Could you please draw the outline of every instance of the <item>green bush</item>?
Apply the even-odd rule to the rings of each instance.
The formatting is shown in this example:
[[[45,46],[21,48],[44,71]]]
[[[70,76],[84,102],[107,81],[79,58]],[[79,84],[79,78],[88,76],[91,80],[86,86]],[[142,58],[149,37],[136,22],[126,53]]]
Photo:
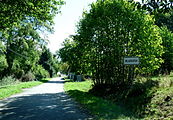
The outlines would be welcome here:
[[[0,86],[4,86],[13,84],[17,82],[17,81],[14,77],[10,76],[9,76],[2,78],[0,81]]]
[[[8,67],[8,66],[7,62],[6,57],[4,54],[5,50],[5,46],[4,46],[2,41],[0,41],[0,72],[4,70],[4,69]]]
[[[22,82],[26,82],[35,80],[35,76],[32,72],[28,72],[28,73],[23,76],[22,76],[21,80]]]
[[[25,73],[24,70],[19,69],[17,70],[16,70],[14,74],[15,74],[15,76],[17,79],[21,79],[22,77],[22,75],[23,77]]]
[[[48,71],[45,70],[41,65],[37,65],[34,70],[33,72],[37,80],[38,79],[47,78],[51,76],[49,74]]]
[[[8,65],[6,59],[4,55],[0,55],[0,71],[2,71],[6,68],[7,68]]]
[[[164,54],[162,56],[163,61],[164,59],[164,63],[162,63],[160,68],[156,71],[155,72],[156,75],[160,74],[158,73],[163,74],[168,74],[166,75],[170,74],[171,70],[173,70],[173,53],[172,55],[173,51],[173,33],[167,29],[168,28],[164,26],[164,28],[163,26],[160,30],[160,34],[162,38],[163,43],[162,43],[164,50]]]

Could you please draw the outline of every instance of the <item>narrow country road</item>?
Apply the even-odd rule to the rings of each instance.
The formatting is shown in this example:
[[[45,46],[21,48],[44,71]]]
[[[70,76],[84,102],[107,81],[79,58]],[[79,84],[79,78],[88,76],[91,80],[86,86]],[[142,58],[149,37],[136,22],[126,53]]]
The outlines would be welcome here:
[[[0,120],[91,120],[92,118],[93,117],[87,115],[85,111],[79,109],[79,107],[73,100],[69,98],[69,96],[64,93],[63,86],[64,81],[63,81],[59,78],[55,78],[48,82],[33,88],[23,90],[25,92],[15,95],[3,100],[0,100]]]

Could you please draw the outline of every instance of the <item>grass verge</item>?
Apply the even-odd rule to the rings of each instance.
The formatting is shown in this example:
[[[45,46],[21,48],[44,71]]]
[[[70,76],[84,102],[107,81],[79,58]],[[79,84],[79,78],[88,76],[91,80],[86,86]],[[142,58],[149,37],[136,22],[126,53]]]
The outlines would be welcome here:
[[[146,78],[142,77],[136,80],[129,90],[125,93],[127,93],[125,97],[123,96],[124,92],[122,91],[117,91],[110,95],[104,94],[106,89],[102,88],[104,90],[100,90],[96,91],[97,93],[102,94],[103,100],[101,97],[97,97],[92,94],[88,92],[91,88],[93,90],[91,81],[77,82],[68,82],[71,80],[67,80],[64,87],[65,91],[84,107],[90,111],[98,120],[126,120],[133,119],[131,120],[142,119],[149,120],[153,119],[160,120],[164,119],[169,120],[173,120],[173,111],[172,113],[173,107],[173,76],[169,75],[170,76],[163,76]],[[114,104],[117,103],[118,105]]]
[[[8,86],[0,87],[0,99],[3,99],[15,94],[22,92],[22,89],[26,88],[30,88],[41,84],[46,82],[51,79],[43,79],[39,81],[24,82],[16,83],[18,84]]]
[[[134,119],[138,119],[132,113],[113,103],[107,100],[105,100],[99,97],[94,96],[88,93],[92,86],[92,82],[90,81],[86,81],[82,82],[66,82],[64,86],[64,90],[78,102],[85,108],[90,111],[92,115],[96,116],[96,119],[101,120],[112,120],[117,119],[121,120],[123,119],[127,120]]]

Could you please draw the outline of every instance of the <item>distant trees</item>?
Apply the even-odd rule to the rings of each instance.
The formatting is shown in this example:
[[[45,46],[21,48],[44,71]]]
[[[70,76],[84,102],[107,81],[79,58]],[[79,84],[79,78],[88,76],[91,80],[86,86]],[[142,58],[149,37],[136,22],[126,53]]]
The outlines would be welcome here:
[[[138,10],[135,5],[123,0],[98,0],[97,2],[92,4],[91,9],[88,13],[85,12],[83,16],[78,25],[77,35],[73,37],[75,45],[71,44],[71,46],[62,48],[59,54],[66,53],[61,51],[68,49],[69,55],[73,57],[78,61],[77,65],[70,63],[69,65],[73,64],[75,68],[80,65],[84,69],[79,69],[83,72],[85,71],[85,67],[90,72],[93,77],[94,85],[107,84],[126,84],[130,85],[133,79],[131,74],[134,70],[133,76],[135,74],[149,74],[160,67],[160,65],[163,61],[161,57],[163,53],[162,39],[159,33],[159,28],[154,24],[154,20],[142,10]],[[140,65],[133,68],[133,69],[129,66],[124,66],[122,62],[124,56],[136,56],[140,57]],[[68,57],[61,57],[65,54],[59,56],[63,59]]]
[[[79,47],[75,41],[72,41],[73,37],[70,39],[66,39],[63,44],[64,47],[59,50],[58,54],[61,59],[62,62],[67,64],[68,64],[68,71],[71,71],[75,73],[80,73],[82,72],[81,68],[82,70],[81,65],[83,63],[79,62],[81,61],[82,52],[80,47],[79,49]],[[65,64],[63,65],[67,66]]]
[[[57,59],[56,60],[55,56],[53,56],[49,49],[45,48],[44,49],[44,53],[43,51],[40,57],[39,64],[42,65],[43,68],[48,71],[48,72],[50,76],[51,77],[52,77],[57,73],[59,69],[59,64],[58,66],[59,63]]]

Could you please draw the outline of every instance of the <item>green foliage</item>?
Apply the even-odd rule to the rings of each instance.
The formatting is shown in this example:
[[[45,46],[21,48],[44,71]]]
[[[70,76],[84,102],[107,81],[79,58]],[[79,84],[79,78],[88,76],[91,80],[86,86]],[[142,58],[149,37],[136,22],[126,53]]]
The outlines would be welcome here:
[[[0,71],[2,71],[6,68],[8,67],[7,61],[6,60],[5,55],[0,55]]]
[[[143,2],[141,3],[137,2],[136,4],[138,7],[138,9],[143,9],[147,11],[147,14],[153,15],[156,20],[155,19],[155,24],[160,27],[167,26],[168,29],[172,31],[173,31],[172,21],[173,17],[173,10],[172,12],[173,5],[173,1],[171,0],[151,0],[153,1],[149,0],[143,0]]]
[[[36,65],[33,71],[34,74],[37,79],[48,78],[50,77],[49,72],[44,69],[41,65],[37,65],[37,67]]]
[[[83,17],[79,23],[78,28],[77,35],[73,37],[75,45],[70,48],[76,50],[75,59],[79,59],[81,68],[87,69],[87,71],[91,71],[93,78],[95,84],[117,84],[126,83],[131,84],[133,79],[130,73],[135,74],[148,74],[159,68],[162,61],[161,57],[163,53],[162,40],[159,33],[159,28],[154,25],[154,21],[150,15],[146,15],[144,11],[136,9],[135,5],[123,0],[98,0],[97,2],[92,4],[91,9],[88,13],[84,13]],[[134,70],[131,69],[130,66],[126,66],[122,65],[122,59],[126,56],[136,56],[140,58],[140,66],[135,66]]]
[[[170,73],[173,68],[173,33],[168,30],[167,27],[161,27],[160,34],[162,38],[163,43],[162,44],[164,47],[164,54],[162,56],[163,61],[164,59],[164,63],[162,63],[160,68],[159,69],[162,74],[170,74]]]
[[[38,69],[39,69],[36,73],[36,77],[40,78],[44,78],[49,76],[49,74],[52,76],[55,74],[58,69],[58,62],[57,60],[52,54],[49,50],[43,50],[48,48],[46,48],[42,49],[42,45],[43,46],[45,46],[47,41],[41,38],[37,31],[33,28],[36,27],[32,24],[27,23],[23,22],[20,26],[16,26],[15,28],[11,29],[10,30],[3,33],[4,35],[4,37],[1,38],[4,42],[7,47],[6,57],[7,59],[8,67],[0,74],[6,75],[10,74],[14,74],[15,77],[19,79],[25,74],[29,72],[30,71],[34,71],[34,70],[39,61],[41,61],[41,64],[46,68],[44,69],[43,69],[39,67]],[[49,71],[51,73],[46,73],[45,69]],[[5,38],[5,33],[7,35]],[[42,50],[44,51],[42,53],[41,49]],[[40,75],[38,74],[39,72],[40,74]],[[41,58],[40,56],[41,54]]]
[[[39,64],[43,66],[43,68],[49,72],[50,77],[53,77],[58,71],[56,70],[58,70],[57,66],[58,68],[57,64],[58,66],[58,61],[55,57],[54,55],[53,57],[53,55],[48,48],[44,48],[44,50],[41,55],[40,57]]]
[[[26,73],[31,70],[32,70],[35,65],[38,61],[39,59],[40,53],[38,49],[42,47],[41,46],[45,44],[45,41],[41,38],[36,30],[34,30],[34,28],[33,24],[30,24],[23,22],[18,26],[15,26],[14,28],[7,31],[4,31],[2,36],[1,38],[5,45],[7,50],[5,55],[7,60],[8,66],[3,72],[2,74],[5,75],[13,74],[16,75],[15,73],[20,71],[24,71],[24,73]],[[17,78],[19,77],[18,75]]]
[[[0,2],[0,41],[1,41],[0,46],[0,77],[12,75],[13,75],[20,80],[22,76],[24,77],[28,76],[28,72],[31,71],[31,72],[35,69],[34,67],[39,64],[38,63],[40,56],[42,52],[42,47],[46,45],[48,41],[47,40],[42,38],[41,36],[42,32],[44,35],[48,32],[53,32],[53,23],[54,25],[53,18],[54,18],[56,14],[60,12],[60,6],[64,4],[64,0],[45,0],[43,1],[39,0],[35,1],[31,0],[23,1],[18,0],[12,1],[6,0]],[[51,74],[54,74],[58,69],[57,65],[56,59],[52,58],[54,59],[54,64],[48,64],[50,69],[56,68],[56,71],[54,69]],[[47,73],[43,69],[44,73],[43,71],[40,76],[43,77],[48,76]]]
[[[4,54],[5,50],[5,46],[1,43],[3,42],[0,42],[0,72],[4,70],[4,69],[8,67],[8,65]]]
[[[69,65],[66,63],[61,63],[60,65],[60,69],[59,69],[61,73],[66,74],[68,74],[69,70]]]
[[[70,72],[79,73],[83,72],[83,73],[85,72],[81,70],[82,68],[81,69],[82,64],[81,66],[82,63],[80,61],[81,58],[79,57],[82,55],[80,51],[80,48],[78,48],[77,44],[73,41],[71,39],[67,39],[63,42],[63,46],[65,46],[59,50],[58,53],[57,53],[63,63],[67,63],[65,64],[62,64],[61,67],[61,69],[62,71],[67,73],[68,71]],[[67,66],[65,65],[68,64],[68,67],[64,67]]]
[[[12,1],[4,0],[0,2],[1,13],[0,16],[0,30],[2,29],[9,28],[15,24],[18,24],[20,20],[21,21],[25,19],[32,22],[33,21],[37,22],[38,27],[46,24],[50,25],[53,23],[53,19],[56,14],[60,12],[59,11],[60,5],[64,4],[63,0],[43,0],[45,1],[39,0],[35,1],[31,0],[23,1],[18,0]]]
[[[141,3],[138,2],[134,4],[136,4],[138,9],[142,9],[147,10],[147,14],[148,14],[152,15],[155,19],[155,24],[161,28],[161,30],[160,32],[163,39],[163,44],[165,52],[162,57],[162,58],[164,61],[164,62],[159,69],[160,70],[155,71],[155,74],[170,74],[170,72],[173,68],[172,67],[172,55],[170,54],[172,51],[172,37],[171,33],[173,30],[172,22],[173,18],[173,12],[172,10],[173,6],[173,1],[169,0],[150,0],[143,0],[143,2]],[[171,32],[168,31],[170,30]],[[167,34],[169,35],[166,35]]]
[[[26,82],[35,80],[35,75],[33,73],[29,71],[29,72],[22,76],[21,80],[22,82]]]
[[[173,1],[171,0],[163,0],[165,1],[161,0],[142,0],[142,4],[141,5],[138,1],[137,3],[137,7],[140,8],[141,8],[148,11],[150,14],[154,14],[155,15],[159,13],[160,14],[162,14],[170,12],[173,7],[172,2],[173,4]]]
[[[6,76],[8,77],[5,77],[1,79],[0,80],[0,86],[3,86],[15,84],[17,81],[14,77],[10,76]]]
[[[58,58],[54,58],[53,62],[54,60],[53,66],[55,73],[54,74],[58,72],[60,68],[59,69],[60,65],[60,64],[58,60],[56,59]]]
[[[172,10],[168,13],[162,14],[158,13],[156,17],[156,22],[155,20],[156,25],[158,25],[160,27],[166,26],[169,30],[173,32],[173,26],[172,22],[173,18],[173,11]]]
[[[15,69],[14,73],[16,78],[19,79],[23,78],[21,77],[24,76],[25,73],[24,70],[20,69]]]

